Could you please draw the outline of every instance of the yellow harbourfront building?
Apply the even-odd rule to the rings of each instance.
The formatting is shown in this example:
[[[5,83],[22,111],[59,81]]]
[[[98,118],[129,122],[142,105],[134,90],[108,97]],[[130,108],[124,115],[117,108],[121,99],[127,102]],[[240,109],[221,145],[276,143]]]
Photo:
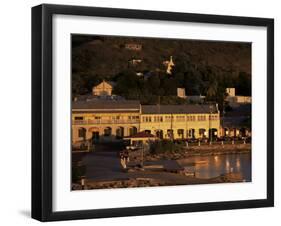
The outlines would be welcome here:
[[[162,139],[177,139],[200,138],[208,138],[211,136],[215,137],[219,135],[220,121],[219,111],[215,105],[203,105],[188,104],[184,105],[141,105],[141,115],[140,130],[145,131],[154,135]]]
[[[139,101],[135,101],[100,98],[96,98],[88,100],[75,100],[72,104],[72,142],[74,147],[78,147],[86,141],[102,140],[105,141],[113,141],[119,139],[127,138],[141,132],[153,135],[161,139],[180,139],[207,138],[220,136],[220,113],[216,105],[200,104],[172,105],[141,105]]]

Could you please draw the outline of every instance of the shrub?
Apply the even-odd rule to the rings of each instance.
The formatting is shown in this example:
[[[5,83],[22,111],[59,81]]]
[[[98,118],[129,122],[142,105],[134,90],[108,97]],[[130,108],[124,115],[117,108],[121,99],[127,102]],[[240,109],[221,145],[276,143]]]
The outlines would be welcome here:
[[[156,154],[168,152],[177,152],[182,150],[182,148],[183,144],[179,143],[180,144],[175,143],[171,140],[158,140],[160,141],[156,141],[150,145],[150,153],[152,154]]]
[[[79,165],[81,166],[73,166],[72,169],[72,182],[79,182],[82,176],[84,176],[86,171],[86,167],[83,165]]]

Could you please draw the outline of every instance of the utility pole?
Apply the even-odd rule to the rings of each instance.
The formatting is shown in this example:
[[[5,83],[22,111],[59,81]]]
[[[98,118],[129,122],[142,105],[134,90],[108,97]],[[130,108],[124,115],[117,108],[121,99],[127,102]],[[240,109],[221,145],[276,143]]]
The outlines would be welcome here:
[[[143,169],[144,163],[144,145],[142,145],[141,151],[142,149],[141,154],[141,166]]]
[[[160,127],[160,96],[158,96],[158,107],[157,105],[158,109],[157,108],[158,112],[158,117],[157,115],[158,119],[157,117],[158,123],[158,129],[157,134],[158,132],[158,138],[160,139],[161,138]]]
[[[187,114],[185,114],[185,128],[184,135],[187,139]]]
[[[171,112],[171,122],[170,135],[171,140],[173,140],[173,115]]]
[[[222,105],[222,119],[221,123],[223,132],[224,133],[223,136],[225,137],[224,123],[224,119],[225,109],[224,100],[223,98]]]
[[[212,143],[212,128],[211,124],[212,116],[212,107],[210,104],[210,109],[209,124],[209,128],[210,142],[210,146]]]

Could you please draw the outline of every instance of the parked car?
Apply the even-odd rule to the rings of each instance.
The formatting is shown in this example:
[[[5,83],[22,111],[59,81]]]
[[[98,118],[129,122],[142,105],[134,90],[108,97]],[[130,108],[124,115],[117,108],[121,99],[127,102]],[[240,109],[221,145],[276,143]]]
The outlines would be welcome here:
[[[201,138],[199,139],[201,143],[208,143],[209,141],[209,139],[205,137],[203,138]]]
[[[126,146],[126,150],[129,150],[134,151],[139,149],[142,147],[139,145],[128,145],[130,146]]]
[[[198,143],[199,141],[199,139],[194,138],[190,138],[186,140],[189,142],[187,143]]]

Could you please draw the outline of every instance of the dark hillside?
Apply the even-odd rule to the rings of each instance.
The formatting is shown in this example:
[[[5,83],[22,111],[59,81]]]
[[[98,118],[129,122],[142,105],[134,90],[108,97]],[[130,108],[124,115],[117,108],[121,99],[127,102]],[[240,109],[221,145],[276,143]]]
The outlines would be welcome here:
[[[213,93],[214,99],[218,99],[217,94],[226,87],[236,87],[238,94],[247,95],[251,95],[251,43],[245,43],[223,42],[207,41],[185,40],[163,39],[120,37],[106,36],[88,36],[74,35],[72,38],[72,54],[73,94],[78,95],[87,93],[91,91],[92,86],[98,83],[103,79],[110,80],[117,82],[116,94],[123,95],[128,98],[143,98],[143,94],[155,96],[159,95],[167,96],[174,95],[176,91],[175,87],[182,87],[186,88],[187,95],[211,95],[212,87],[215,91]],[[168,60],[172,55],[175,66],[171,75],[165,73],[166,68],[162,62]],[[132,44],[141,45],[141,50],[127,49],[126,44]],[[141,79],[134,74],[139,71],[150,76]],[[142,61],[134,64],[130,61],[134,59]],[[128,82],[121,78],[122,76],[127,78]],[[126,85],[132,85],[125,90]]]

